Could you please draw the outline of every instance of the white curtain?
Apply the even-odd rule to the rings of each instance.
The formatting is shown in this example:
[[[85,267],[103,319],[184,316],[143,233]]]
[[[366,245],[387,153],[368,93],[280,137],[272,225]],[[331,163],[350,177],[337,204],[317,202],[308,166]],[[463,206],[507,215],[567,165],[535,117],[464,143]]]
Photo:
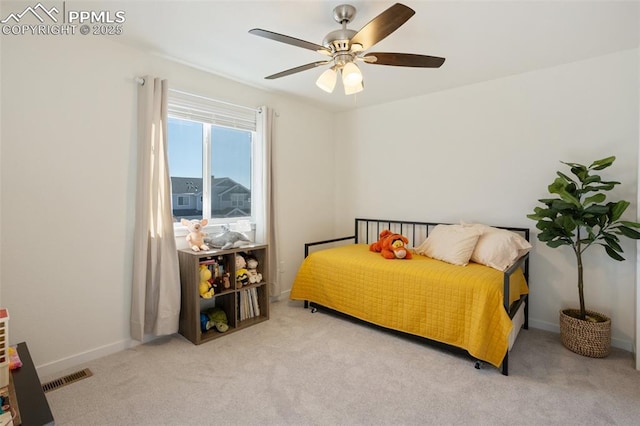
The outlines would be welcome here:
[[[134,242],[134,256],[130,327],[132,339],[142,341],[146,332],[155,335],[167,335],[178,331],[180,307],[180,294],[179,271],[171,208],[171,196],[167,154],[167,97],[168,81],[145,76],[144,81],[138,88],[138,143],[137,186]]]
[[[266,163],[266,222],[267,236],[266,240],[269,244],[268,256],[269,262],[268,266],[270,282],[270,296],[277,297],[280,295],[281,291],[279,272],[279,266],[278,243],[277,239],[278,233],[277,217],[275,206],[275,198],[276,188],[274,176],[275,165],[274,164],[273,146],[274,122],[274,114],[273,109],[263,106],[259,111],[264,140]]]

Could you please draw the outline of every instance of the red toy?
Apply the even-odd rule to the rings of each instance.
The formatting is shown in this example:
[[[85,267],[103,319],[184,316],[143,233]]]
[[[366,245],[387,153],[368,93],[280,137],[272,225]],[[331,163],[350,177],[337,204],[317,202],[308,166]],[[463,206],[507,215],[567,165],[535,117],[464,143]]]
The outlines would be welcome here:
[[[379,240],[369,246],[370,251],[376,252],[380,252],[382,256],[388,259],[411,259],[413,254],[406,248],[406,244],[408,244],[408,239],[403,235],[394,233],[388,230],[381,231]]]

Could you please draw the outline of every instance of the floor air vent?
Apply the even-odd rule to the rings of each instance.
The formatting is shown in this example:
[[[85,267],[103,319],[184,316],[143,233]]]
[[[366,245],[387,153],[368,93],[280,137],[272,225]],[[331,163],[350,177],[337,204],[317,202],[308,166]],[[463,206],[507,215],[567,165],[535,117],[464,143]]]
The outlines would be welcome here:
[[[49,392],[64,386],[75,382],[82,379],[92,376],[92,372],[88,369],[83,369],[85,370],[78,371],[68,375],[61,378],[56,379],[42,385],[42,388],[45,393]]]

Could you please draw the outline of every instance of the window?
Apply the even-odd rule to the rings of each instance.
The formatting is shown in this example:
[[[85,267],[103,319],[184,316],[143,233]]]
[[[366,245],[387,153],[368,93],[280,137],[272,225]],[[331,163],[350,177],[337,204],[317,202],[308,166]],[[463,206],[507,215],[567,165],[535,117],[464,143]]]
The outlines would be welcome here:
[[[251,200],[266,200],[266,188],[264,176],[266,168],[266,157],[259,109],[242,107],[176,91],[169,91],[168,146],[168,159],[172,192],[172,209],[175,223],[179,224],[181,219],[208,219],[211,224],[229,224],[241,219],[256,223],[264,217],[262,203],[257,204]]]
[[[243,194],[239,194],[235,193],[231,195],[231,200],[232,206],[237,207],[243,207],[244,205],[244,198],[247,197]]]

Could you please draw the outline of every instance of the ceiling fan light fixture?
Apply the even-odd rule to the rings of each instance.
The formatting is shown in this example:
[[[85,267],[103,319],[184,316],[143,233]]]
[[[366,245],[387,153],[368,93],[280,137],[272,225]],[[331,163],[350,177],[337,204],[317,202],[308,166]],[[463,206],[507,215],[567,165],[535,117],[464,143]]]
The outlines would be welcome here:
[[[350,5],[340,5],[334,8],[334,18],[341,28],[330,32],[326,35],[321,45],[289,36],[258,28],[251,29],[249,33],[279,42],[317,52],[326,56],[326,60],[314,62],[299,66],[265,77],[268,81],[329,64],[334,66],[322,73],[316,81],[316,85],[324,91],[332,93],[335,88],[338,73],[340,73],[346,95],[353,94],[363,91],[364,86],[362,73],[355,61],[361,61],[371,64],[390,66],[428,68],[439,68],[444,63],[445,58],[418,54],[386,52],[367,53],[371,47],[378,43],[394,32],[415,14],[414,10],[400,3],[396,3],[367,23],[358,31],[346,28],[355,15],[356,9]]]
[[[344,85],[345,96],[346,95],[350,95],[358,93],[364,90],[364,86],[362,81],[354,85]]]
[[[332,93],[335,87],[337,79],[337,73],[334,67],[331,67],[323,72],[317,80],[316,84],[319,88],[328,93]]]
[[[344,86],[356,86],[362,82],[363,78],[362,74],[359,68],[356,64],[352,62],[347,62],[344,66],[342,70],[342,78]]]
[[[351,46],[351,51],[354,52],[361,52],[364,50],[364,46],[361,44],[357,43],[353,43]]]

